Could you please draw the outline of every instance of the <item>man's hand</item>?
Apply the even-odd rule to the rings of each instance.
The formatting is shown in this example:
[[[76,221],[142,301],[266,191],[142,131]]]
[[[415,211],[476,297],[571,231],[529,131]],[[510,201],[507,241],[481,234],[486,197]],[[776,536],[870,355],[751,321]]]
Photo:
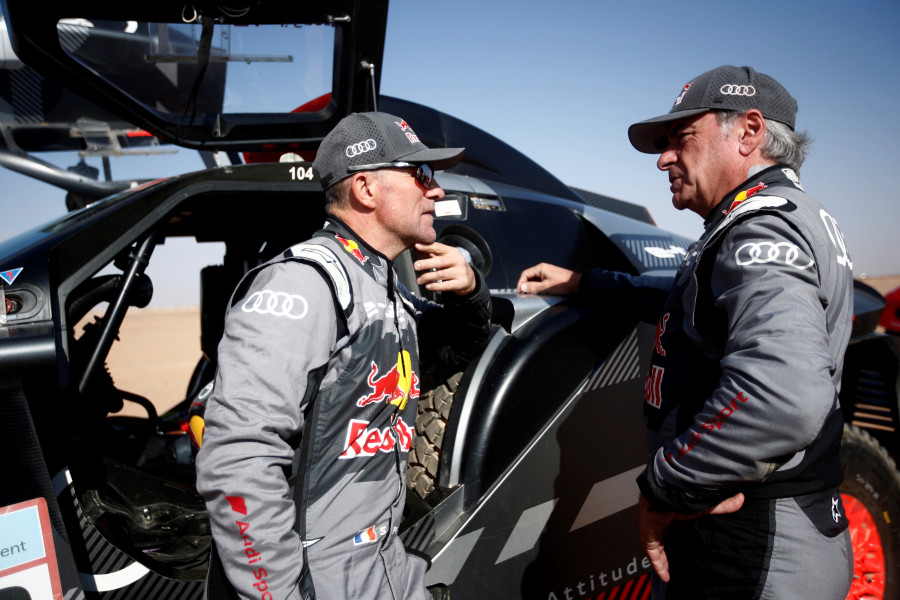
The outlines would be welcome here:
[[[671,527],[674,521],[694,519],[704,515],[717,515],[735,512],[740,509],[744,501],[744,494],[738,493],[715,506],[693,515],[685,515],[669,512],[665,513],[649,510],[649,501],[641,494],[638,506],[638,521],[640,538],[646,554],[653,568],[662,581],[668,582],[670,578],[668,567],[668,559],[665,552],[664,537]]]
[[[430,244],[416,243],[414,249],[419,258],[413,265],[416,271],[424,271],[416,280],[417,284],[423,285],[430,291],[452,292],[459,295],[465,295],[474,291],[477,281],[474,272],[461,253],[457,248],[435,242]]]
[[[547,263],[541,263],[523,271],[517,283],[517,289],[518,293],[571,295],[577,292],[581,277],[581,273],[576,273],[570,270]]]

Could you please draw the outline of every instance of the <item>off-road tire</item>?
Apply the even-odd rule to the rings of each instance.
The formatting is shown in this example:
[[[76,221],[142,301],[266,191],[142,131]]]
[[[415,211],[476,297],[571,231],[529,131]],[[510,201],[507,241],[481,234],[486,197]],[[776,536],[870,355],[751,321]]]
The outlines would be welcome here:
[[[416,434],[409,455],[409,466],[407,474],[407,483],[409,490],[424,499],[434,491],[436,485],[444,435],[453,401],[463,373],[458,372],[439,385],[422,393],[419,399],[415,430]]]
[[[866,432],[854,426],[845,425],[841,449],[844,480],[841,489],[845,511],[849,520],[854,553],[854,577],[848,600],[900,600],[900,474],[895,463],[881,445]]]

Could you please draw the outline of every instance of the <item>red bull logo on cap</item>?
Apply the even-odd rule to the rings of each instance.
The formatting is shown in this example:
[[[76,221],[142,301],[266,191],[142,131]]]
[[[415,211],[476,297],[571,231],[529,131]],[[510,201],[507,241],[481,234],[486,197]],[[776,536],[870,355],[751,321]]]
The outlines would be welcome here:
[[[691,86],[693,82],[690,82],[686,84],[674,103],[675,105],[679,105],[682,101],[685,95]]]
[[[399,122],[394,121],[401,129],[405,134],[410,141],[410,142],[415,143],[420,141],[418,137],[414,132],[409,124],[403,119]]]
[[[417,399],[420,393],[417,375],[412,371],[410,354],[405,350],[398,353],[398,363],[380,377],[378,365],[373,361],[370,374],[367,380],[368,384],[373,391],[369,394],[360,398],[356,403],[360,408],[375,402],[383,401],[398,406],[399,410],[404,410],[408,398]]]
[[[368,257],[364,255],[355,241],[346,239],[336,234],[335,238],[341,243],[345,250],[353,256],[361,263],[365,263],[368,259]]]

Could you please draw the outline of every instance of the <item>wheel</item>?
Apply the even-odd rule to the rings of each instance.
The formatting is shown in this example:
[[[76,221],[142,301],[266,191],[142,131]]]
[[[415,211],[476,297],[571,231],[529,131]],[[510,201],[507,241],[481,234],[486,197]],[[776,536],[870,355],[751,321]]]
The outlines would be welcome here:
[[[844,478],[841,488],[842,498],[849,522],[854,555],[854,577],[847,600],[900,600],[900,476],[895,463],[883,448],[866,431],[845,424],[841,450]]]
[[[409,456],[409,467],[407,473],[407,484],[409,489],[421,498],[425,498],[435,489],[444,434],[454,398],[462,376],[462,371],[453,375],[440,385],[422,393],[419,399],[416,421],[416,435]]]

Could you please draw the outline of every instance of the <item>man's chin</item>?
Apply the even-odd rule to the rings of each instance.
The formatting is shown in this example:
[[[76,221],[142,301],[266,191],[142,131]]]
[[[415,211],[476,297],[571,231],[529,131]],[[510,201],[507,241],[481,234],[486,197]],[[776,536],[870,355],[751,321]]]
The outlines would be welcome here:
[[[414,243],[429,244],[434,243],[437,237],[436,232],[433,228],[421,229]]]
[[[422,228],[422,235],[423,243],[432,243],[436,241],[437,235],[435,230],[432,224],[430,224]],[[433,218],[432,221],[433,224]]]
[[[679,192],[675,192],[672,197],[672,204],[674,208],[680,211],[687,209],[691,209],[693,199],[689,197],[685,197],[685,195]]]

